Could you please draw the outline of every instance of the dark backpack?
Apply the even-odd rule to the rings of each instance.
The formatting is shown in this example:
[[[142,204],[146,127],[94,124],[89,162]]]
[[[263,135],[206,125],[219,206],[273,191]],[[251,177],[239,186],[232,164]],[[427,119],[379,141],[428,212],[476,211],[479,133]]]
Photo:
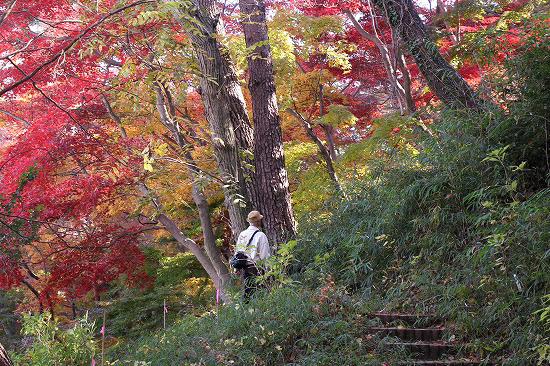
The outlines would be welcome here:
[[[231,259],[230,263],[232,267],[238,270],[239,270],[247,266],[247,264],[251,263],[250,259],[246,253],[242,251],[237,251]],[[256,234],[260,230],[256,230],[253,234],[249,240],[245,250],[247,250],[252,241],[252,240]]]

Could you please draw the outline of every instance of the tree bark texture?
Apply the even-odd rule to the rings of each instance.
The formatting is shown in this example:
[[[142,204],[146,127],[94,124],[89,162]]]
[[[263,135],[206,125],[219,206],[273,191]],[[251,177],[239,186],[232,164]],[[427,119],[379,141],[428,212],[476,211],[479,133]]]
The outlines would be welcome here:
[[[234,66],[231,61],[228,50],[215,37],[224,35],[224,30],[218,7],[213,0],[192,0],[186,10],[186,15],[179,14],[179,19],[183,24],[187,34],[195,51],[201,76],[200,81],[200,92],[204,105],[206,118],[209,123],[218,166],[218,170],[224,183],[225,204],[228,210],[233,235],[235,240],[240,232],[247,227],[246,218],[249,208],[249,202],[258,203],[256,190],[253,183],[254,179],[254,173],[252,169],[247,169],[245,164],[250,164],[246,158],[246,152],[252,153],[253,131],[247,114],[246,105]],[[183,8],[189,3],[182,3]]]
[[[375,4],[381,9],[388,19],[392,28],[399,33],[429,86],[438,98],[444,103],[453,107],[466,108],[476,110],[483,110],[483,101],[476,96],[473,90],[456,70],[442,57],[436,44],[430,38],[423,23],[418,14],[411,0],[374,0]]]
[[[0,344],[0,366],[13,366],[13,364],[7,352],[1,343]]]
[[[296,226],[291,203],[288,178],[285,163],[279,112],[277,103],[271,51],[269,43],[265,12],[266,8],[264,0],[239,0],[246,45],[250,52],[248,56],[249,80],[248,84],[251,95],[254,126],[254,152],[255,182],[259,199],[257,208],[265,215],[263,221],[270,244],[275,245],[296,237]]]

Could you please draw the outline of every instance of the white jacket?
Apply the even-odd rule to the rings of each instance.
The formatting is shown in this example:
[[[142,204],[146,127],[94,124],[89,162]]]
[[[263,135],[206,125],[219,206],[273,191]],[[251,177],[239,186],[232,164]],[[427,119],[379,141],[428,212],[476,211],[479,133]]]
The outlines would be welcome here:
[[[251,224],[247,229],[241,232],[237,240],[235,248],[235,252],[241,251],[248,255],[249,258],[256,262],[270,257],[270,249],[268,241],[267,236],[256,227]],[[252,240],[248,246],[251,236],[257,231]]]

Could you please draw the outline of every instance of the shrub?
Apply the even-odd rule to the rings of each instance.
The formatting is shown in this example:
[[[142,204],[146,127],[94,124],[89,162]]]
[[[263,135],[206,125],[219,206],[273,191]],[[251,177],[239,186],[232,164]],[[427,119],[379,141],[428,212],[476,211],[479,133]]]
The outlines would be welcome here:
[[[87,315],[80,319],[76,320],[73,326],[67,329],[63,329],[57,321],[52,319],[50,313],[43,313],[41,314],[27,314],[23,316],[23,334],[30,337],[32,344],[25,349],[23,353],[16,355],[13,360],[16,365],[37,365],[41,366],[74,365],[89,365],[96,350],[96,344],[94,340],[94,324],[89,321]]]

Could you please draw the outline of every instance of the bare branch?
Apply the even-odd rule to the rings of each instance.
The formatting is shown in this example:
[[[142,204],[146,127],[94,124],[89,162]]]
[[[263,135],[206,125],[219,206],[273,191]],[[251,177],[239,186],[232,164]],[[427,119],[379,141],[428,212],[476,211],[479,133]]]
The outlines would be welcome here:
[[[120,119],[116,113],[115,114],[111,106],[104,93],[101,93],[101,98],[110,116],[116,124],[120,131],[121,135],[123,138],[127,138],[126,130],[125,129]]]
[[[1,112],[8,115],[13,118],[19,121],[24,123],[27,127],[30,127],[31,125],[32,124],[22,118],[3,109],[0,109],[0,113]]]
[[[18,0],[12,0],[10,4],[8,5],[6,10],[0,17],[0,25],[2,24],[7,17],[11,12],[12,11],[14,6],[17,1]]]

